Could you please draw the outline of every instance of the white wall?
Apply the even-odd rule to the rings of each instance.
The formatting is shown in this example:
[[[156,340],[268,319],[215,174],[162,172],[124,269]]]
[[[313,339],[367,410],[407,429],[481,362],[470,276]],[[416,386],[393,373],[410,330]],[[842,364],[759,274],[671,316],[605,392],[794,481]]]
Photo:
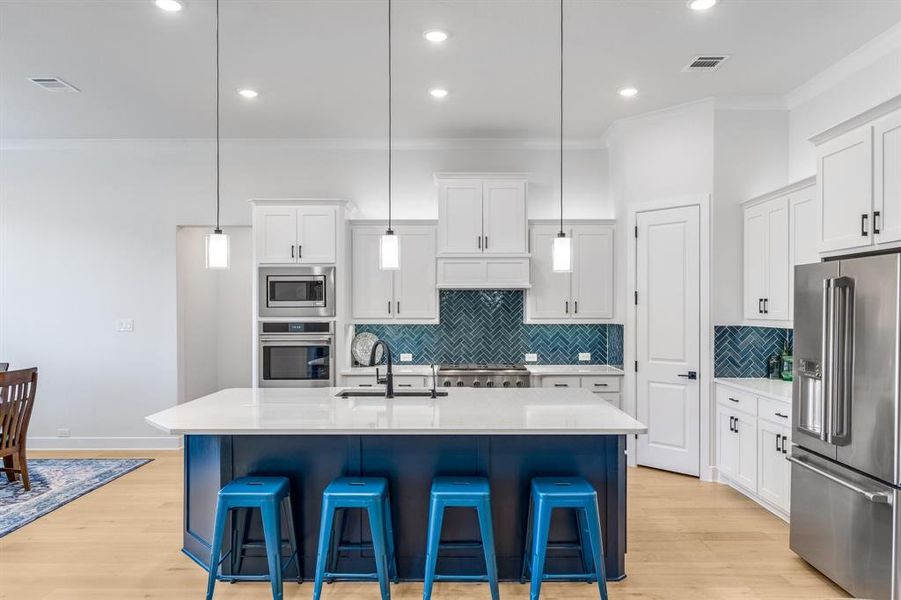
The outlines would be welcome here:
[[[144,416],[174,405],[179,397],[178,360],[176,228],[182,225],[210,225],[214,215],[214,146],[210,140],[164,141],[8,141],[0,149],[0,357],[19,367],[38,365],[40,372],[38,397],[30,430],[32,447],[158,447],[176,444],[143,422]],[[385,217],[385,154],[383,149],[360,143],[357,148],[313,147],[307,142],[228,141],[223,146],[223,225],[250,225],[249,197],[345,196],[357,204],[362,218]],[[532,171],[530,217],[556,217],[558,152],[548,145],[456,142],[449,148],[401,149],[396,156],[397,218],[436,217],[437,205],[431,177],[433,171],[470,170]],[[605,150],[568,150],[567,216],[605,218],[614,215],[607,189]],[[116,333],[116,319],[134,318],[135,333]],[[227,373],[216,373],[218,385],[233,385]],[[59,428],[69,428],[72,438],[56,438]]]

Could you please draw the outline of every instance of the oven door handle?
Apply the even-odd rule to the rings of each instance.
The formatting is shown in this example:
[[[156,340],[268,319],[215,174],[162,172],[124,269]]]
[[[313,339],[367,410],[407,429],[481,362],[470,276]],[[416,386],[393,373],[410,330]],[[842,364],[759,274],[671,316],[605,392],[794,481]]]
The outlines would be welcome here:
[[[331,345],[333,342],[333,338],[304,338],[300,339],[296,338],[291,339],[289,333],[282,336],[260,336],[260,340],[261,344],[274,345],[284,345],[305,346],[309,346],[325,344]]]

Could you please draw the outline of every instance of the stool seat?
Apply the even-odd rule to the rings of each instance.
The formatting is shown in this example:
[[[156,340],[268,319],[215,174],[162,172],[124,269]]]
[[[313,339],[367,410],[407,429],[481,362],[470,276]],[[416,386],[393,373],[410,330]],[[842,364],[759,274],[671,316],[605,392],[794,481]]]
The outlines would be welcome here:
[[[350,499],[357,497],[369,499],[387,494],[387,482],[384,478],[374,477],[339,477],[328,484],[324,492],[325,495],[341,496],[345,499]]]
[[[581,500],[587,498],[596,497],[596,490],[585,479],[577,477],[539,477],[533,479],[531,483],[531,490],[534,495],[557,500],[577,499]]]
[[[290,484],[288,479],[284,477],[258,476],[247,476],[232,481],[225,485],[219,492],[219,497],[246,497],[250,499],[256,496],[275,496],[279,498],[286,497],[289,493]]]
[[[490,495],[490,487],[487,478],[463,476],[465,477],[436,477],[433,481],[431,487],[431,495],[446,498],[474,499]]]

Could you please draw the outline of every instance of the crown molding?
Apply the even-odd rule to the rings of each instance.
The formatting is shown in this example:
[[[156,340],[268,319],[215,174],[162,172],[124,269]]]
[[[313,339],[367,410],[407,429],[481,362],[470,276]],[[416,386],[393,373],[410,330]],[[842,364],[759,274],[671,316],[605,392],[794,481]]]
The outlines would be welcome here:
[[[766,193],[740,202],[740,204],[747,206],[753,205],[767,201],[815,185],[816,181],[816,176],[810,176]]]
[[[612,122],[602,134],[600,138],[604,148],[609,148],[609,144],[619,135],[624,128],[632,124],[654,119],[671,114],[685,111],[705,105],[710,105],[712,109],[716,107],[716,102],[714,97],[705,97],[700,99],[690,101],[618,119]]]
[[[719,96],[715,97],[715,105],[717,110],[756,111],[787,111],[788,107],[787,102],[785,97],[781,95],[748,95],[746,96]]]
[[[787,94],[786,101],[789,109],[793,109],[823,93],[845,80],[852,75],[893,51],[901,50],[901,23],[897,23],[889,29],[871,40],[850,54],[842,58]]]

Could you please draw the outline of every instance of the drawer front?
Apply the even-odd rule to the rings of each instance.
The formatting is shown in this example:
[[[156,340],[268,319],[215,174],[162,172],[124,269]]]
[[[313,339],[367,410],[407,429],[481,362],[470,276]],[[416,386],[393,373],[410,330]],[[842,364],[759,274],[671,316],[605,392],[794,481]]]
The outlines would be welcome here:
[[[622,378],[617,376],[581,376],[581,387],[588,389],[594,392],[619,392],[621,389],[621,382]]]
[[[622,401],[621,394],[617,393],[595,392],[594,393],[596,396],[612,404],[616,407],[621,410],[622,408]]]
[[[551,376],[542,378],[542,387],[549,388],[576,388],[580,387],[580,378],[576,376]]]
[[[352,376],[344,376],[343,378],[345,387],[377,387],[375,375],[356,375]]]
[[[422,376],[412,375],[404,375],[402,376],[394,375],[394,382],[395,388],[423,388],[428,387],[427,380],[428,378]]]
[[[385,384],[377,384],[375,374],[371,375],[362,375],[344,376],[345,387],[383,388]],[[427,381],[427,377],[415,375],[394,375],[394,382],[395,388],[421,388],[428,387]],[[380,370],[381,376],[385,374]]]
[[[790,428],[792,423],[791,414],[791,405],[787,402],[782,402],[762,397],[758,399],[758,417],[765,419],[775,424]]]
[[[757,416],[757,398],[752,394],[727,386],[721,384],[716,386],[717,389],[716,394],[717,401],[724,406],[747,413],[752,416]]]

